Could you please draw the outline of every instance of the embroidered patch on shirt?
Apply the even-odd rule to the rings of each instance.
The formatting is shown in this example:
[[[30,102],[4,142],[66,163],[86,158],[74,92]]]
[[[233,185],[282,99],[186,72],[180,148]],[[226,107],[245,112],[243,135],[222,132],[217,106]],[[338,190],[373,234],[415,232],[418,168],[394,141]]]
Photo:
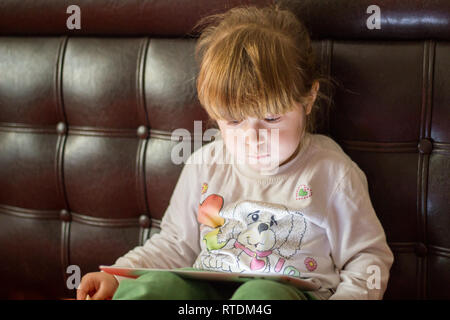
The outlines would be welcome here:
[[[207,183],[203,183],[202,187],[202,191],[201,194],[207,193],[206,192],[208,188],[208,184]]]
[[[299,200],[306,199],[312,196],[312,189],[305,185],[301,185],[297,187],[295,195],[296,200]]]
[[[199,205],[197,217],[198,222],[209,226],[215,228],[220,226],[224,224],[224,218],[219,215],[221,209],[222,209],[224,201],[222,196],[215,194],[211,194],[201,203]]]
[[[306,267],[309,271],[313,271],[317,268],[317,264],[316,260],[310,257],[307,257],[304,261],[304,263]]]

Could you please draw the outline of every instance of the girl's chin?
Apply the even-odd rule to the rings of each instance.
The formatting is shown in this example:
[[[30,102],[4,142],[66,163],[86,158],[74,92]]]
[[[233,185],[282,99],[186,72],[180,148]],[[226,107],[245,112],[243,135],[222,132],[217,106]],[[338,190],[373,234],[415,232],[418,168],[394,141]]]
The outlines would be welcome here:
[[[266,171],[268,170],[272,170],[275,168],[279,167],[279,163],[277,162],[271,162],[271,159],[268,158],[267,160],[261,159],[259,159],[256,163],[253,159],[253,162],[249,161],[246,163],[253,169],[261,171],[262,170]]]
[[[240,164],[243,164],[248,166],[256,170],[268,170],[279,167],[280,162],[275,158],[273,157],[268,156],[257,159],[259,158],[243,157],[238,157],[234,159]]]

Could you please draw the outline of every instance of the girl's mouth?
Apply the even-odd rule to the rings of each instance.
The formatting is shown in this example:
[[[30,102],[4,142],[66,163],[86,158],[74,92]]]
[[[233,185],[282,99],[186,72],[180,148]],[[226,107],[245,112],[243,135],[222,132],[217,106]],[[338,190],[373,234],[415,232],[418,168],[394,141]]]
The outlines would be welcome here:
[[[249,155],[249,158],[260,159],[270,156],[267,154],[265,155],[256,155],[258,156]]]

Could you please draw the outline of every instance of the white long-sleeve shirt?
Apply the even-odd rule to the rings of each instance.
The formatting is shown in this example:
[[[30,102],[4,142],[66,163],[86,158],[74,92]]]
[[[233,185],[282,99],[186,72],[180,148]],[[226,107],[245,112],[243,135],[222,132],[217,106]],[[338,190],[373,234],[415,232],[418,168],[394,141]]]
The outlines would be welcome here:
[[[194,152],[184,166],[161,223],[161,232],[152,236],[143,246],[138,246],[116,261],[114,266],[167,269],[171,268],[190,267],[227,272],[239,272],[287,274],[314,282],[324,289],[331,289],[334,293],[329,299],[382,299],[389,279],[389,272],[393,262],[393,255],[386,241],[386,236],[370,201],[366,176],[332,139],[324,135],[304,133],[301,151],[293,159],[279,167],[276,175],[264,175],[245,164],[232,162],[221,137]]]

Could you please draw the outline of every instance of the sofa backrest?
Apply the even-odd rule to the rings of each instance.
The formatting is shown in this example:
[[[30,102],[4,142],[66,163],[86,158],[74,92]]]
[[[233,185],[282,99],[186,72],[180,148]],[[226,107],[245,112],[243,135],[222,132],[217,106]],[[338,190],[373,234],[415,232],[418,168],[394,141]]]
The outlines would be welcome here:
[[[171,149],[179,142],[170,137],[174,129],[183,128],[193,133],[195,120],[203,120],[202,131],[206,130],[207,115],[198,103],[195,86],[197,68],[194,58],[195,37],[189,31],[200,17],[223,11],[244,1],[168,1],[77,0],[81,13],[81,29],[68,29],[66,22],[75,11],[66,12],[72,1],[30,1],[2,0],[0,7],[0,284],[0,298],[51,298],[74,297],[75,291],[67,288],[68,266],[77,265],[83,274],[98,270],[99,265],[108,265],[159,230],[159,225],[183,165],[170,162]],[[325,0],[285,2],[308,26],[322,71],[340,82],[334,93],[334,106],[323,110],[318,132],[334,138],[367,175],[372,202],[395,255],[386,299],[450,298],[450,104],[450,6],[447,0],[378,3],[379,17],[370,0]],[[269,1],[245,1],[261,6]]]

